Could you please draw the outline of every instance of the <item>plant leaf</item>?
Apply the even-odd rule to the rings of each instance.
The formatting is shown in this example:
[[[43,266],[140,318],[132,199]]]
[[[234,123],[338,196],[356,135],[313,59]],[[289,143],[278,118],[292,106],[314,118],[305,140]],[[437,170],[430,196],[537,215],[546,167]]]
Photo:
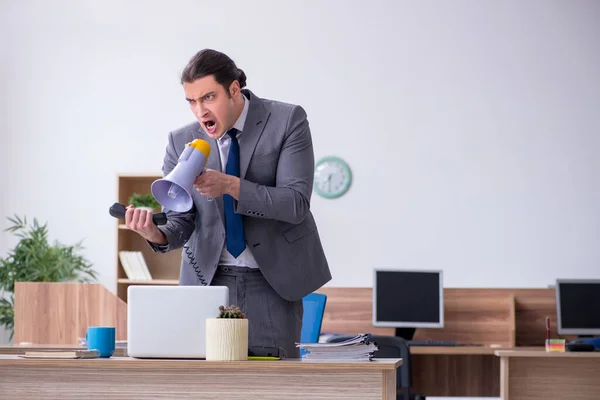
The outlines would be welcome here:
[[[6,327],[11,333],[11,339],[14,333],[14,282],[62,282],[69,281],[92,282],[97,281],[97,274],[91,262],[85,258],[81,241],[71,246],[62,244],[57,241],[51,245],[48,240],[48,230],[47,223],[41,224],[35,217],[32,224],[28,224],[26,215],[22,218],[16,215],[7,219],[13,224],[4,230],[10,232],[21,239],[14,248],[9,250],[5,258],[0,258],[0,324]],[[9,294],[9,300],[3,297]]]

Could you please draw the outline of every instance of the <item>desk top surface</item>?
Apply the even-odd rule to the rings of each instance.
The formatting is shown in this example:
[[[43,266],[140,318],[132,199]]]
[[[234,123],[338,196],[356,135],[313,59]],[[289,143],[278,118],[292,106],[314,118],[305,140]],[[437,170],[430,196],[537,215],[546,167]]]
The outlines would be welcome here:
[[[410,351],[411,355],[489,355],[493,356],[497,351],[508,350],[517,350],[513,347],[476,346],[411,346]],[[543,345],[538,347],[523,347],[518,349],[535,351],[544,349]]]
[[[562,352],[547,352],[543,347],[538,350],[521,350],[517,349],[511,350],[500,350],[495,352],[495,355],[501,357],[513,357],[548,358],[554,357],[561,358],[600,358],[600,351],[588,352],[572,352],[568,351]]]
[[[297,359],[271,360],[227,361],[209,361],[197,359],[140,359],[128,357],[118,357],[89,359],[25,358],[12,354],[0,355],[0,367],[29,365],[38,366],[67,366],[96,367],[135,368],[174,368],[197,369],[229,368],[236,369],[250,368],[255,369],[259,368],[270,369],[306,369],[311,370],[328,369],[385,370],[394,370],[402,365],[402,359],[375,359],[371,361],[342,362],[338,361],[319,361],[313,360],[309,361]]]
[[[415,346],[410,349],[412,355],[487,355],[494,356],[496,352],[500,351],[515,350],[531,350],[533,351],[544,350],[544,346],[534,347],[525,347],[513,348],[485,346]],[[85,347],[74,345],[66,345],[50,344],[46,345],[40,344],[29,344],[25,345],[0,345],[0,354],[22,354],[27,351],[46,350],[76,350],[85,349]],[[127,349],[122,347],[117,347],[115,351],[115,356],[120,357],[128,356]]]

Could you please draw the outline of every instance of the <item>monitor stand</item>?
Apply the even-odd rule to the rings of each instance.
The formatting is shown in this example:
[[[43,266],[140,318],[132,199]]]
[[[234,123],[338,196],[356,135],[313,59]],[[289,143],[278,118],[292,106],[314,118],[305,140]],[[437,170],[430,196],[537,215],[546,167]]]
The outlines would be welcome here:
[[[571,342],[580,343],[585,342],[589,340],[593,339],[597,336],[591,335],[577,335],[577,337]]]
[[[413,338],[416,328],[395,328],[395,335],[396,337],[400,337],[407,341],[409,341],[413,340]]]

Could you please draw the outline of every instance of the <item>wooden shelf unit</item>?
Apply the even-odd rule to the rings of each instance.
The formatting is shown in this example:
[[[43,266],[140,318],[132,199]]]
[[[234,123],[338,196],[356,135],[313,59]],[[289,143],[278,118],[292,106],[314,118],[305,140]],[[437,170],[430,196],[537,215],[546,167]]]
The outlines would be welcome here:
[[[116,258],[117,296],[127,303],[127,288],[131,285],[177,285],[179,281],[179,276],[181,260],[181,252],[177,250],[166,253],[155,253],[140,235],[126,228],[124,221],[115,220],[115,229],[117,229],[117,249]],[[150,193],[152,181],[162,178],[162,174],[131,173],[131,174],[122,173],[117,175],[117,194],[118,202],[127,206],[129,197],[134,193]],[[153,280],[149,281],[137,281],[128,279],[119,259],[119,251],[141,251],[143,255]]]

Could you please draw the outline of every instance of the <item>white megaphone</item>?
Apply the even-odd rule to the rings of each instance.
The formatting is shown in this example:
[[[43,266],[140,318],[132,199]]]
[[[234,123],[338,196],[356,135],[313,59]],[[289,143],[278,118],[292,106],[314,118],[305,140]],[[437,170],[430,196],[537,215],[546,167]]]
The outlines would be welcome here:
[[[208,159],[210,152],[210,146],[208,142],[200,139],[196,139],[191,142],[186,144],[185,148],[178,160],[178,163],[172,171],[166,177],[157,180],[152,183],[151,188],[152,194],[155,198],[164,208],[178,212],[184,212],[188,211],[192,208],[193,202],[191,191],[196,178],[202,173]]]

